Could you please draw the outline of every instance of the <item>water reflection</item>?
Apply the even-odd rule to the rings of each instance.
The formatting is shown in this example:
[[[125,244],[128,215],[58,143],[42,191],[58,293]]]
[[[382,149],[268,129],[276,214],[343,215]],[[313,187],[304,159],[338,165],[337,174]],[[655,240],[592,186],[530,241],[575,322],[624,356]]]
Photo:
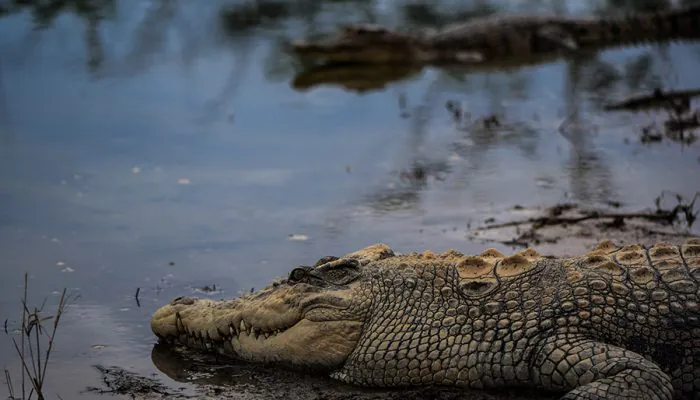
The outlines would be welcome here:
[[[465,240],[471,221],[480,222],[514,205],[552,204],[563,200],[594,204],[617,201],[636,210],[650,205],[663,189],[691,196],[698,188],[698,144],[682,147],[675,142],[647,147],[639,143],[640,130],[650,121],[663,124],[665,112],[632,113],[603,111],[603,105],[641,90],[694,88],[700,86],[696,72],[700,59],[697,45],[644,46],[602,53],[585,58],[482,69],[445,68],[323,71],[305,81],[299,78],[307,66],[287,52],[290,39],[328,34],[339,22],[373,22],[394,26],[437,28],[466,18],[525,9],[584,14],[579,2],[539,1],[520,2],[478,1],[454,10],[448,2],[293,1],[229,2],[117,0],[84,1],[3,2],[0,31],[0,254],[0,319],[13,312],[21,274],[28,269],[39,294],[66,287],[76,288],[94,312],[77,311],[56,363],[71,363],[72,376],[94,376],[85,348],[96,343],[114,349],[134,348],[134,352],[104,351],[102,361],[150,370],[148,315],[157,305],[197,288],[214,284],[225,298],[264,284],[293,265],[309,263],[326,254],[340,255],[379,240],[401,250],[458,248],[466,252],[482,251],[484,244]],[[67,398],[82,385],[72,382],[55,390]],[[10,359],[12,348],[0,341],[0,359]],[[134,312],[133,295],[141,287],[141,308]],[[118,337],[93,329],[103,325]],[[325,79],[335,85],[315,85]],[[101,338],[86,341],[82,334]]]
[[[17,13],[27,12],[32,16],[34,30],[46,30],[51,28],[59,17],[68,14],[72,15],[81,20],[84,25],[84,40],[88,57],[86,64],[91,72],[99,71],[104,60],[103,44],[100,35],[100,26],[103,20],[115,18],[117,2],[113,0],[87,0],[57,1],[30,2],[8,2],[2,13],[6,15]]]
[[[595,148],[592,140],[592,133],[596,131],[595,126],[586,123],[581,108],[581,99],[579,87],[585,83],[583,76],[592,76],[596,74],[585,75],[584,64],[579,60],[573,60],[568,63],[566,84],[564,92],[564,110],[567,117],[566,128],[562,130],[571,144],[570,157],[566,167],[570,181],[571,194],[573,198],[589,201],[594,200],[599,202],[617,199],[609,166],[601,156],[600,149]]]
[[[11,116],[9,112],[8,103],[6,97],[6,91],[4,82],[3,65],[4,60],[0,57],[0,147],[5,148],[10,145],[10,141],[12,140],[12,127]]]

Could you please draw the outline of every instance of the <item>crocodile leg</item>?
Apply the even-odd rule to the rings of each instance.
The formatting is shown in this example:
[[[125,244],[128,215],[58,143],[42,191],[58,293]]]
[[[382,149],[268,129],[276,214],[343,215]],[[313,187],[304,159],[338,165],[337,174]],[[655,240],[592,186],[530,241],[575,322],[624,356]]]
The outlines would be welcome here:
[[[574,51],[580,47],[577,42],[570,32],[557,25],[546,25],[536,30],[536,35],[541,39],[548,41],[553,47],[563,49],[561,50]]]
[[[535,351],[531,366],[532,376],[536,384],[551,390],[568,390],[567,394],[561,398],[565,400],[588,400],[613,398],[631,400],[671,400],[673,396],[673,388],[670,377],[655,364],[637,353],[615,346],[576,335],[566,334],[549,337]]]

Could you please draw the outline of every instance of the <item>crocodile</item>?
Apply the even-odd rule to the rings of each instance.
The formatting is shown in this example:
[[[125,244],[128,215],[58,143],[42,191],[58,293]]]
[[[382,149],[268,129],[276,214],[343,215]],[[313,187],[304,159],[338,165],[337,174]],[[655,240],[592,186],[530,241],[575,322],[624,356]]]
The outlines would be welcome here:
[[[325,64],[306,69],[297,74],[290,84],[295,90],[304,91],[319,85],[334,85],[342,87],[346,90],[361,93],[385,88],[390,83],[409,79],[422,72],[422,68],[414,65],[386,64]]]
[[[401,31],[370,24],[355,24],[341,25],[335,36],[313,40],[296,40],[291,43],[293,51],[302,58],[318,60],[327,63],[385,64],[394,63],[423,65],[440,64],[476,65],[507,60],[524,60],[546,56],[560,56],[573,55],[615,47],[651,43],[693,40],[700,38],[700,6],[685,6],[677,9],[634,13],[622,16],[596,17],[589,16],[577,17],[570,16],[513,14],[477,18],[461,24],[455,24],[438,31],[407,30]]]
[[[637,244],[619,246],[607,239],[585,254],[569,257],[544,256],[531,248],[506,256],[491,247],[479,255],[465,255],[455,250],[400,254],[381,242],[341,257],[325,256],[311,266],[299,266],[259,291],[224,300],[180,296],[153,312],[150,327],[161,343],[180,345],[256,363],[271,364],[325,373],[340,381],[360,386],[390,388],[431,386],[479,389],[517,387],[561,393],[563,399],[650,399],[694,398],[700,391],[700,237],[693,237],[678,245],[660,241],[652,246]]]

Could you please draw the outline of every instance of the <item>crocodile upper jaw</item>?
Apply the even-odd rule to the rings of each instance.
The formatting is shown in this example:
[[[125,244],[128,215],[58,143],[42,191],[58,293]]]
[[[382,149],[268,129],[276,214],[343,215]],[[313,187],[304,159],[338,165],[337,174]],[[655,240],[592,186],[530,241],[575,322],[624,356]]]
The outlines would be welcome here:
[[[408,45],[394,45],[379,43],[357,43],[350,41],[338,41],[330,39],[326,40],[314,41],[298,40],[291,43],[295,53],[302,57],[323,61],[327,63],[374,63],[378,64],[397,63],[407,63],[412,62],[418,58],[418,48]]]

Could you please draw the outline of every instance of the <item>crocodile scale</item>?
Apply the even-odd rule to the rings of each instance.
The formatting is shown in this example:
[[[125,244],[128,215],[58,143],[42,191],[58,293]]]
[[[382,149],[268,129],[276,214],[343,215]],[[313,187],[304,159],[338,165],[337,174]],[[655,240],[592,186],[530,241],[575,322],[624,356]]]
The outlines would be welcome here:
[[[299,267],[257,292],[231,300],[179,298],[155,312],[151,321],[153,332],[164,341],[183,344],[254,362],[282,363],[321,369],[337,380],[369,387],[397,387],[435,385],[474,388],[532,387],[562,393],[563,399],[596,399],[611,398],[649,400],[696,398],[700,390],[700,238],[691,238],[680,244],[661,242],[649,247],[637,244],[618,246],[606,240],[586,254],[572,257],[542,256],[531,248],[507,257],[491,248],[478,255],[465,255],[456,251],[398,254],[382,243],[339,257],[325,257],[313,266]]]

